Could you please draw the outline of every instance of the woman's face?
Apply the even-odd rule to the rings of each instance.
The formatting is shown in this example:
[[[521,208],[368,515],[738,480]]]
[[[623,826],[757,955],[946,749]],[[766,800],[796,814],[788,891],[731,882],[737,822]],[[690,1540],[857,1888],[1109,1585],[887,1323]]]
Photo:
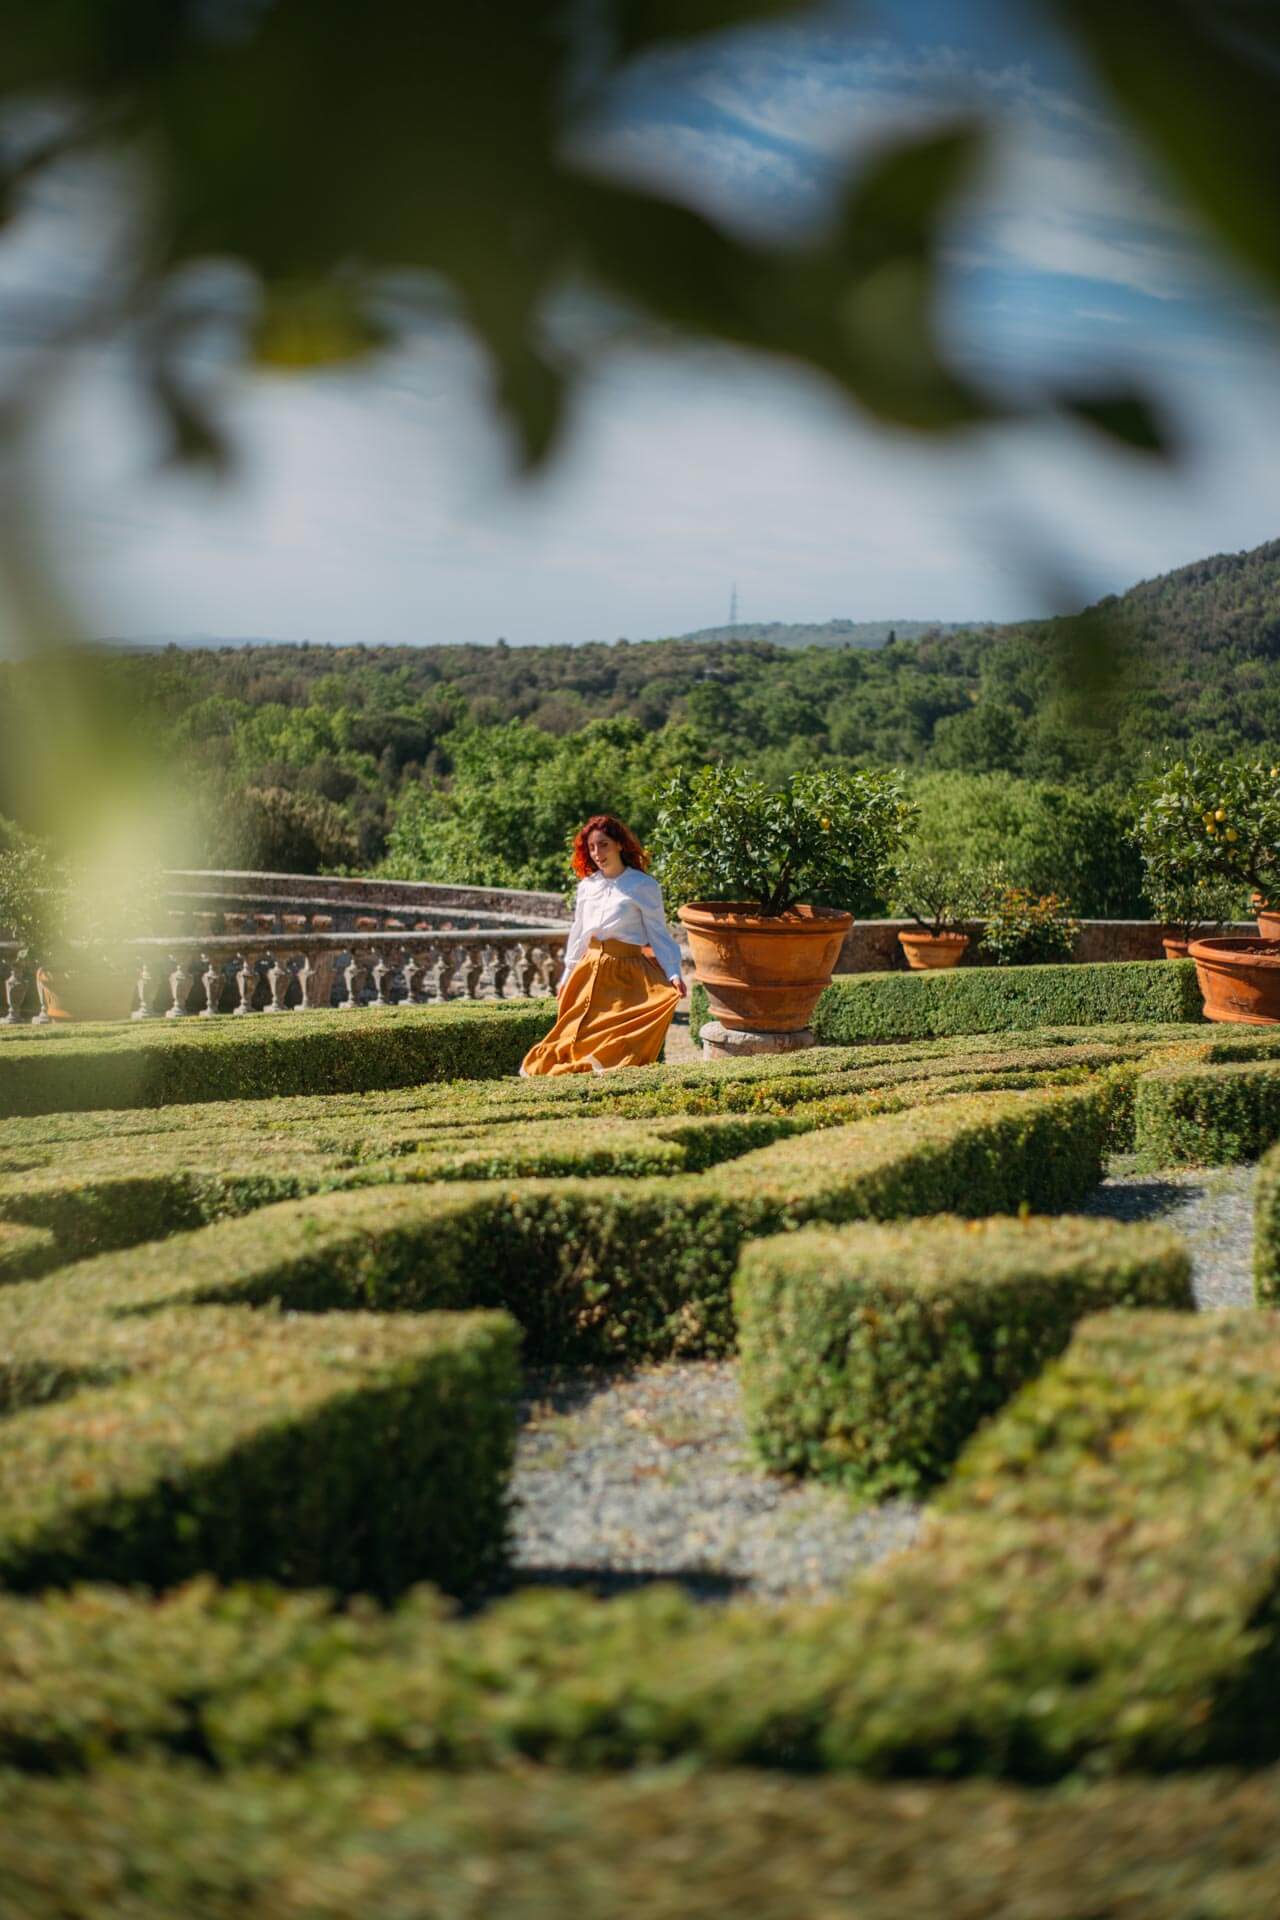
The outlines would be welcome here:
[[[587,844],[588,855],[598,870],[609,877],[615,876],[623,867],[620,844],[602,829],[594,829],[588,837]]]

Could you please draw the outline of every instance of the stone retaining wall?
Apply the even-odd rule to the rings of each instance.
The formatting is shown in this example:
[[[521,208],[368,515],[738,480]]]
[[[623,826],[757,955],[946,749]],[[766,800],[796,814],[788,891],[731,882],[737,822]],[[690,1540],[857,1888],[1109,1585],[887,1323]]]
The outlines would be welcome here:
[[[1167,927],[1156,921],[1082,920],[1072,958],[1079,963],[1163,959],[1161,940]],[[915,924],[907,920],[869,920],[856,922],[844,942],[835,972],[852,973],[907,969],[897,935]],[[974,921],[968,928],[972,941],[961,963],[965,965],[983,964],[977,951],[983,923]],[[1258,932],[1255,924],[1235,923],[1223,931],[1252,937]]]

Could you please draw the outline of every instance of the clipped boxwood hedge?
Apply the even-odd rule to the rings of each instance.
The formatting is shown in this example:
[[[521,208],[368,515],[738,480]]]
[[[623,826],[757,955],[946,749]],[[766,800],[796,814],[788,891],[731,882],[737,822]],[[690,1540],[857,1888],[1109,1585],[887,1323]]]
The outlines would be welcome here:
[[[1051,1092],[956,1095],[923,1107],[781,1140],[697,1175],[628,1181],[542,1180],[412,1184],[320,1194],[68,1268],[42,1282],[0,1291],[0,1335],[16,1352],[80,1354],[96,1316],[199,1299],[223,1304],[277,1301],[294,1310],[507,1307],[525,1329],[529,1352],[543,1358],[648,1358],[725,1349],[732,1342],[731,1277],[743,1239],[810,1221],[895,1218],[944,1210],[973,1213],[1068,1206],[1098,1180],[1107,1119],[1105,1092],[1088,1086]]]
[[[505,1315],[402,1317],[340,1314],[292,1321],[270,1311],[138,1314],[84,1321],[70,1308],[62,1336],[56,1323],[33,1341],[12,1341],[0,1366],[0,1393],[14,1416],[0,1422],[0,1584],[27,1590],[87,1577],[166,1586],[199,1572],[390,1595],[425,1577],[459,1593],[491,1580],[502,1561],[517,1382],[517,1330]],[[45,1292],[48,1282],[10,1295]]]
[[[1064,1026],[1085,1027],[1117,1023],[1199,1023],[1202,1019],[1202,1003],[1193,963],[1163,961],[964,968],[934,973],[875,973],[837,977],[823,993],[813,1018],[814,1033],[820,1044],[851,1044],[865,1041],[998,1032],[1018,1028]]]
[[[983,1784],[966,1787],[782,1780],[749,1773],[586,1781],[549,1773],[493,1780],[313,1768],[291,1780],[258,1773],[213,1780],[191,1762],[176,1768],[129,1766],[89,1780],[6,1782],[0,1838],[0,1906],[24,1920],[349,1920],[356,1914],[391,1920],[542,1920],[563,1912],[584,1920],[797,1920],[1147,1920],[1273,1920],[1280,1869],[1280,1785],[1274,1772],[1155,1783],[1104,1783],[1064,1797]]]
[[[845,1229],[814,1228],[744,1248],[735,1284],[742,1387],[749,1430],[761,1459],[773,1470],[815,1474],[871,1495],[914,1489],[940,1479],[974,1429],[1067,1344],[1076,1321],[1091,1311],[1114,1305],[1193,1308],[1189,1258],[1179,1238],[1164,1230],[1072,1218],[958,1220],[941,1217],[926,1222]]]
[[[330,1614],[318,1596],[219,1592],[203,1582],[154,1604],[127,1594],[84,1591],[39,1602],[0,1598],[0,1761],[69,1770],[107,1753],[206,1754],[217,1767],[332,1765],[513,1766],[527,1787],[530,1761],[587,1768],[647,1765],[669,1759],[792,1770],[952,1776],[978,1773],[1044,1783],[1073,1773],[1270,1762],[1280,1756],[1280,1718],[1274,1710],[1280,1647],[1280,1333],[1275,1316],[1110,1312],[1083,1323],[1068,1350],[972,1441],[923,1541],[822,1606],[707,1608],[666,1587],[601,1603],[579,1592],[527,1592],[463,1620],[447,1618],[430,1594],[411,1595],[392,1613]]]
[[[527,1048],[544,1034],[553,1016],[553,1003],[543,1000],[353,1014],[334,1012],[207,1022],[194,1020],[99,1027],[92,1031],[52,1028],[36,1036],[17,1036],[0,1049],[0,1115],[35,1115],[65,1110],[114,1109],[412,1086],[422,1082],[514,1075]]]
[[[1150,1166],[1236,1163],[1255,1160],[1280,1139],[1280,1061],[1246,1061],[1164,1068],[1144,1074],[1135,1085],[1134,1146]]]
[[[1260,1306],[1274,1307],[1280,1305],[1280,1146],[1270,1150],[1260,1162],[1254,1188],[1254,1283],[1255,1299]]]

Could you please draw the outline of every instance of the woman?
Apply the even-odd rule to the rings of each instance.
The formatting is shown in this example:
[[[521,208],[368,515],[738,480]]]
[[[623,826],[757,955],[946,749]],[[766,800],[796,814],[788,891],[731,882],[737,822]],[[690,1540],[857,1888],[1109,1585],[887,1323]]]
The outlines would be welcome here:
[[[677,1002],[685,993],[679,949],[665,922],[660,885],[645,871],[646,854],[630,831],[614,816],[602,813],[589,819],[574,838],[573,865],[580,879],[558,995],[558,1017],[549,1034],[528,1052],[520,1070],[524,1076],[600,1072],[618,1067],[650,1064],[658,1059]]]

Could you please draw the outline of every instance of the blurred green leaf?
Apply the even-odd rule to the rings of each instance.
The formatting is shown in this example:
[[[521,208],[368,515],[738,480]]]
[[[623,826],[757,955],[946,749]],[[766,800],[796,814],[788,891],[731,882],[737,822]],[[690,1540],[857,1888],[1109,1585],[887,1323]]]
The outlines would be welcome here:
[[[1274,14],[1213,0],[1048,0],[1051,7],[1130,123],[1167,167],[1195,210],[1206,220],[1213,235],[1275,290],[1280,293],[1280,223],[1275,208],[1280,178],[1280,65],[1275,58],[1277,30]]]
[[[1108,392],[1060,394],[1059,404],[1065,412],[1093,427],[1111,439],[1140,452],[1165,458],[1172,458],[1178,450],[1176,439],[1155,407],[1136,391],[1118,389]]]
[[[615,24],[619,53],[626,59],[659,43],[702,37],[738,27],[769,24],[813,10],[813,0],[615,0]]]

